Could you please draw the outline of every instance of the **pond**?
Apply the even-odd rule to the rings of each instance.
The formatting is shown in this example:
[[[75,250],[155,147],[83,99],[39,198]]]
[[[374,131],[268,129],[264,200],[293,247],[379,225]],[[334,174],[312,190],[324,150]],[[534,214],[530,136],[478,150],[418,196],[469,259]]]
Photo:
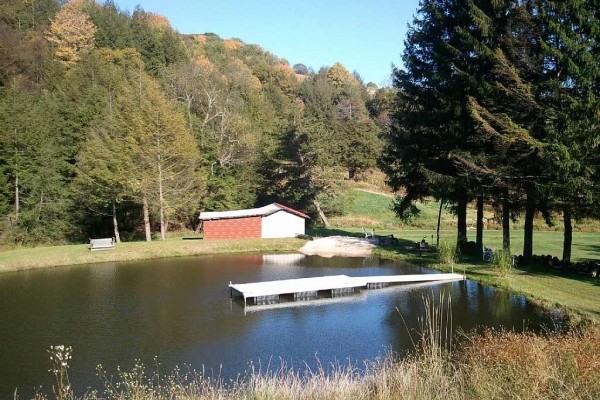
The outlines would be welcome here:
[[[95,374],[97,364],[101,364],[109,374],[116,374],[118,365],[125,370],[131,369],[137,359],[151,367],[158,361],[162,370],[169,372],[177,365],[206,371],[207,375],[232,379],[243,374],[249,364],[276,369],[284,362],[288,366],[302,369],[335,363],[361,365],[363,361],[384,355],[390,350],[401,352],[413,347],[408,331],[418,326],[418,319],[424,313],[423,296],[438,298],[442,292],[451,297],[453,327],[467,331],[479,326],[498,327],[520,330],[553,325],[550,316],[520,296],[478,284],[471,281],[404,285],[365,291],[346,297],[262,306],[244,307],[241,303],[230,298],[229,281],[237,283],[343,274],[355,276],[430,273],[437,271],[379,258],[326,258],[296,255],[246,255],[242,256],[210,256],[99,264],[2,274],[0,280],[0,398],[12,398],[16,386],[21,397],[31,396],[38,390],[51,395],[52,379],[47,351],[51,345],[69,345],[74,349],[69,377],[79,395],[88,387],[99,387],[100,383]]]

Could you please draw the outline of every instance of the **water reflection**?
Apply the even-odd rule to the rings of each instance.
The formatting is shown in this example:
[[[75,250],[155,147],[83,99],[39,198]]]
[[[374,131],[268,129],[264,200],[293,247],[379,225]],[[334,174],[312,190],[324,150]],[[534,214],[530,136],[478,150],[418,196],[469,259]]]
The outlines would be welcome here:
[[[423,296],[438,296],[442,292],[452,297],[453,326],[467,330],[483,325],[521,329],[524,325],[535,329],[551,320],[521,297],[472,282],[426,283],[364,291],[354,296],[245,309],[231,300],[228,285],[230,281],[238,283],[344,274],[354,276],[432,273],[436,271],[376,258],[332,258],[293,255],[214,256],[119,263],[112,263],[5,274],[0,279],[0,398],[11,398],[17,385],[21,397],[31,396],[41,384],[45,393],[52,393],[46,351],[50,345],[64,344],[73,346],[74,356],[70,375],[77,390],[99,384],[94,375],[96,365],[101,364],[111,373],[115,373],[117,365],[129,370],[137,358],[152,365],[156,355],[167,372],[177,365],[188,364],[197,369],[205,368],[225,377],[236,377],[252,362],[279,366],[279,360],[297,368],[317,366],[317,360],[327,366],[330,362],[361,361],[385,354],[389,347],[397,351],[413,347],[408,332],[418,327],[418,318],[423,315]]]

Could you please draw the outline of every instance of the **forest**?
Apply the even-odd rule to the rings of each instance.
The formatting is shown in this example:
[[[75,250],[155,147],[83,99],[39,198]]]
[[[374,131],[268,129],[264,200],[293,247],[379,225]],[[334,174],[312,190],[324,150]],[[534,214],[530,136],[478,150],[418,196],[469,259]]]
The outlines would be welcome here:
[[[0,236],[3,243],[29,245],[86,241],[88,237],[112,236],[119,240],[164,238],[168,230],[197,228],[197,216],[201,210],[223,210],[263,205],[276,200],[318,216],[337,212],[336,185],[375,165],[382,148],[381,133],[389,124],[388,103],[392,89],[378,89],[338,63],[315,71],[301,63],[294,66],[257,46],[237,39],[222,39],[214,34],[181,35],[162,16],[136,8],[132,13],[124,12],[112,1],[77,0],[66,2],[55,0],[28,1],[10,0],[0,4],[0,216]]]
[[[165,17],[137,8],[129,14],[110,1],[9,0],[0,4],[0,239],[3,243],[25,245],[84,241],[93,236],[113,236],[120,240],[164,238],[168,230],[197,229],[198,211],[253,207],[278,201],[312,214],[314,225],[340,210],[340,186],[370,169],[382,169],[395,196],[394,210],[402,221],[418,216],[420,201],[435,198],[456,214],[458,246],[465,253],[483,252],[483,207],[494,209],[503,228],[503,248],[510,249],[510,223],[524,217],[524,259],[532,258],[534,217],[541,215],[550,226],[560,217],[565,227],[563,261],[570,261],[573,221],[599,217],[600,157],[600,3],[596,0],[421,0],[403,47],[402,66],[391,69],[393,86],[379,88],[338,63],[315,70],[302,64],[292,65],[256,45],[237,39],[223,39],[212,33],[182,35],[172,28]],[[476,242],[467,242],[467,204],[477,204]]]
[[[600,211],[600,130],[600,2],[592,0],[432,0],[422,2],[408,34],[403,55],[403,69],[394,69],[394,86],[397,92],[393,122],[385,140],[385,149],[380,164],[394,190],[402,190],[394,205],[400,218],[409,219],[419,214],[414,202],[432,196],[451,206],[456,214],[458,246],[463,252],[481,254],[483,249],[483,211],[485,205],[492,206],[501,219],[504,250],[510,251],[510,223],[524,214],[523,260],[528,261],[532,259],[534,218],[539,213],[551,226],[558,215],[564,222],[563,264],[569,265],[571,257],[573,221],[585,218],[598,218]],[[466,209],[471,201],[477,204],[477,232],[475,243],[467,242]]]

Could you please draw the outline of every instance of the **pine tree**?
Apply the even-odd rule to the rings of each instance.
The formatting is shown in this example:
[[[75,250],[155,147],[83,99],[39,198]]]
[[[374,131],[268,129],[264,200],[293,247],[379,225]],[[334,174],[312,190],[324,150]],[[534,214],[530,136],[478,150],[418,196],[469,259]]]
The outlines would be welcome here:
[[[544,104],[546,116],[546,127],[551,154],[549,169],[552,174],[552,184],[547,194],[554,199],[555,207],[562,211],[565,228],[562,260],[565,265],[570,264],[572,241],[572,220],[588,216],[598,216],[599,203],[598,192],[598,152],[600,117],[600,30],[600,18],[597,1],[548,1],[541,2],[539,13],[544,25],[543,40],[543,49],[545,56]]]
[[[478,186],[464,170],[464,160],[471,160],[472,147],[478,149],[468,108],[469,82],[456,67],[465,64],[462,60],[464,44],[456,28],[462,26],[468,26],[469,20],[467,1],[422,1],[418,14],[409,31],[403,56],[404,69],[394,69],[394,86],[397,90],[396,111],[393,124],[386,138],[386,145],[380,165],[388,177],[388,182],[395,191],[402,189],[405,194],[396,198],[395,209],[400,218],[409,220],[420,213],[414,202],[431,195],[455,203],[458,218],[457,231],[457,243],[461,248],[467,243],[466,205],[473,195],[473,189]]]

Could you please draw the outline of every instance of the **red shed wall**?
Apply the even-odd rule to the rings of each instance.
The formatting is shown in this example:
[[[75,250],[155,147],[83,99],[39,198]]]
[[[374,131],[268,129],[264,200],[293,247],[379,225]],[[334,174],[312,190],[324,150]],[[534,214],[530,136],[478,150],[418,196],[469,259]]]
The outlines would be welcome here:
[[[261,238],[262,218],[258,216],[259,217],[251,217],[227,219],[215,220],[208,220],[203,222],[203,235],[204,239],[222,239],[245,238]]]

